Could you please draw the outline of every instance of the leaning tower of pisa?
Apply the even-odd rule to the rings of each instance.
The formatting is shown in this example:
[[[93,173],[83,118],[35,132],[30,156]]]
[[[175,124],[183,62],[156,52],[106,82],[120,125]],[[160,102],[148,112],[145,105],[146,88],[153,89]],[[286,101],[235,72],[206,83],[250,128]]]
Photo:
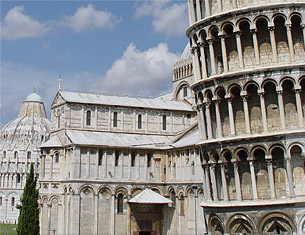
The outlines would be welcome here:
[[[305,133],[305,53],[304,49],[305,33],[305,2],[298,0],[188,0],[189,17],[190,25],[187,31],[193,56],[194,81],[191,87],[195,93],[200,134],[201,163],[204,170],[204,200],[201,204],[205,215],[206,229],[208,234],[305,234],[305,177],[304,173]]]

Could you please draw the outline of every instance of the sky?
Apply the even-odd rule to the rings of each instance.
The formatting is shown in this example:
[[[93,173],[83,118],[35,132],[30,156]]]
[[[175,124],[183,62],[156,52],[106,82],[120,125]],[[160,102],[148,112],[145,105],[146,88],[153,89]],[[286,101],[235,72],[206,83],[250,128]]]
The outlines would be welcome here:
[[[188,25],[187,6],[187,0],[131,1],[124,0],[118,1],[74,1],[70,0],[62,1],[48,1],[44,0],[36,1],[5,1],[1,0],[1,42],[0,67],[1,71],[0,110],[1,114],[0,127],[17,117],[23,100],[35,89],[36,93],[44,100],[47,113],[50,119],[50,106],[58,89],[58,81],[60,74],[62,78],[62,88],[71,91],[90,92],[98,94],[128,96],[154,97],[171,91],[172,83],[172,64],[179,59],[188,41],[185,32]]]

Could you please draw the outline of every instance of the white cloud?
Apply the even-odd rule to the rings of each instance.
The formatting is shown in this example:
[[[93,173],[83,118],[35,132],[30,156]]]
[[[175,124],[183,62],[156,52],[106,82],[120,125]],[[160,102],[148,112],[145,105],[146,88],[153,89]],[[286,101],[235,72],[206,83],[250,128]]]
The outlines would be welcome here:
[[[48,32],[49,28],[44,24],[40,23],[29,16],[24,14],[23,12],[24,10],[23,6],[16,6],[9,10],[5,17],[3,22],[1,22],[1,37],[4,39],[15,39],[35,37],[39,37],[43,35]]]
[[[66,16],[64,20],[63,24],[69,27],[74,31],[79,33],[80,32],[97,29],[109,28],[111,29],[112,28],[121,21],[121,19],[106,11],[102,11],[96,10],[92,4],[88,4],[88,6],[87,7],[83,6],[79,7],[76,11],[72,16]]]
[[[170,0],[166,0],[164,1],[146,1],[138,6],[137,4],[135,15],[138,18],[146,16],[152,16],[153,20],[152,24],[155,31],[159,33],[163,33],[167,35],[184,35],[188,25],[187,5],[185,2],[179,3],[171,3]]]
[[[122,95],[128,93],[132,96],[140,95],[143,96],[157,95],[165,91],[167,91],[171,88],[172,76],[172,68],[173,62],[179,60],[179,55],[170,52],[166,43],[160,43],[157,47],[151,48],[145,51],[139,51],[134,44],[130,44],[125,51],[120,59],[118,59],[106,73],[103,79],[96,87],[100,87],[99,91],[103,90],[108,92],[117,92]]]

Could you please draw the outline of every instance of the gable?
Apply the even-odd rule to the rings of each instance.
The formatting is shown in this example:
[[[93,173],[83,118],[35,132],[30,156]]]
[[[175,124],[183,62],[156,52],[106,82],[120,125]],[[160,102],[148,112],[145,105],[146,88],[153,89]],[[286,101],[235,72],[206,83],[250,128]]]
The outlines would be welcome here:
[[[61,92],[57,92],[57,93],[52,103],[51,108],[51,109],[56,106],[57,106],[66,102],[65,100],[60,93]]]

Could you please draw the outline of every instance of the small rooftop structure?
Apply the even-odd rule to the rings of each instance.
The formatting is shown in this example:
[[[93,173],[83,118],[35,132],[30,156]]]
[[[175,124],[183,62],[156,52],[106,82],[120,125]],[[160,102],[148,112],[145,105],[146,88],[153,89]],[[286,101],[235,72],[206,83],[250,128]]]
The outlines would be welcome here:
[[[165,204],[172,203],[172,201],[155,192],[150,189],[147,188],[137,195],[129,200],[128,202],[130,203],[147,204]]]

